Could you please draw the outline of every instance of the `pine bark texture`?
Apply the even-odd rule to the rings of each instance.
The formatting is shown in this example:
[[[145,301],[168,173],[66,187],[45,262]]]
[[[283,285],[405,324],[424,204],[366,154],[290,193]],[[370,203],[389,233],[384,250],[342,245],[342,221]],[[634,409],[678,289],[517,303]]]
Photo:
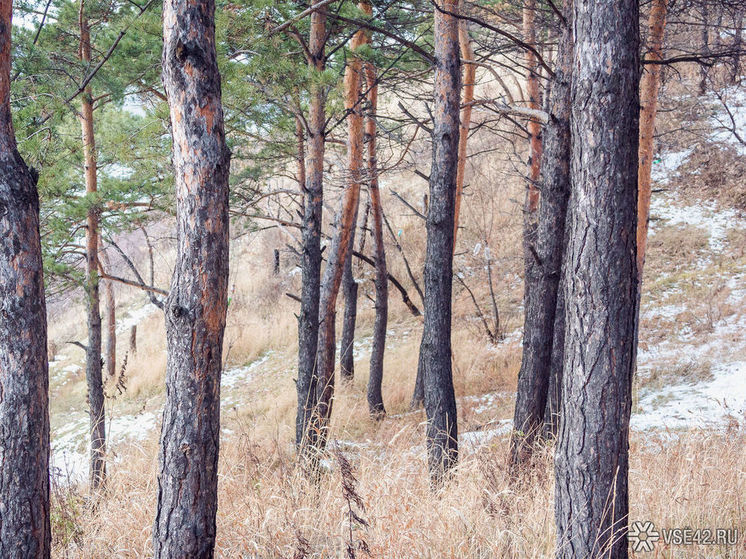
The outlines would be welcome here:
[[[323,449],[326,444],[329,423],[331,416],[335,383],[334,372],[336,345],[336,305],[347,255],[352,249],[359,200],[363,154],[363,113],[360,98],[362,63],[360,59],[353,56],[347,66],[344,79],[345,107],[348,112],[348,180],[342,200],[341,207],[335,219],[335,231],[328,250],[327,264],[322,278],[319,311],[319,334],[317,356],[317,366],[318,384],[316,388],[316,408],[314,420],[315,429],[318,433],[317,449]],[[359,30],[353,38],[351,45],[352,52],[365,41],[365,31]]]
[[[357,221],[357,208],[353,221],[353,230],[350,236],[348,249],[343,271],[342,288],[344,299],[344,312],[343,316],[340,356],[340,375],[343,380],[350,381],[354,378],[354,345],[358,297],[358,284],[354,276],[352,265],[352,250],[354,246],[355,234],[355,225]]]
[[[540,123],[531,118],[527,123],[529,150],[526,190],[523,211],[523,237],[522,241],[524,265],[524,305],[527,320],[536,311],[530,307],[537,297],[541,298],[540,288],[537,283],[542,274],[542,264],[537,255],[538,210],[540,197],[539,184],[541,171],[542,144]],[[536,422],[535,418],[539,404],[545,402],[546,386],[544,378],[533,376],[534,371],[527,369],[518,375],[524,384],[518,388],[515,415],[515,425],[511,448],[511,458],[514,462],[519,456],[517,449],[529,449],[532,441],[536,435]],[[538,77],[539,66],[536,55],[531,50],[526,50],[525,55],[527,101],[529,110],[537,110],[541,108],[540,91]],[[536,0],[529,0],[523,5],[522,16],[523,38],[527,44],[536,47]],[[524,346],[532,340],[526,340],[526,332],[530,336],[533,332],[524,330]],[[533,355],[530,351],[523,359],[532,359]]]
[[[628,445],[632,374],[634,369],[637,283],[636,270],[637,162],[639,123],[639,14],[636,0],[575,0],[574,7],[575,45],[572,86],[572,191],[569,209],[569,235],[565,274],[566,331],[561,426],[555,458],[556,484],[555,493],[558,558],[601,557],[616,559],[627,558],[628,484]]]
[[[34,176],[17,151],[10,106],[11,32],[12,1],[0,3],[0,557],[10,559],[49,558],[51,545],[50,524],[48,370],[46,313],[39,226],[39,200]]]
[[[640,102],[641,104],[640,117],[638,187],[637,261],[638,279],[641,285],[646,252],[651,196],[651,176],[654,151],[654,139],[658,100],[663,64],[645,64],[642,70]],[[662,60],[667,8],[667,0],[652,0],[648,23],[648,52],[645,57],[649,60]]]
[[[456,463],[458,458],[457,413],[452,374],[451,322],[452,318],[452,274],[455,198],[458,155],[461,72],[457,17],[443,12],[458,13],[458,3],[454,0],[444,0],[443,11],[434,8],[434,47],[435,63],[433,121],[433,153],[430,177],[430,202],[427,217],[427,242],[424,275],[425,294],[424,309],[424,330],[421,344],[425,409],[427,418],[426,437],[429,469],[432,482],[437,485]]]
[[[299,354],[298,359],[298,377],[296,385],[298,403],[296,419],[296,448],[302,452],[315,446],[316,432],[310,429],[315,405],[318,380],[316,368],[316,358],[318,345],[321,272],[321,247],[325,137],[325,111],[326,95],[325,90],[319,83],[312,85],[308,124],[306,188],[303,196],[305,204],[302,231],[302,251],[301,272],[302,278],[300,311],[298,321]],[[320,8],[311,15],[311,28],[309,38],[309,65],[315,72],[322,72],[325,65],[326,20],[327,16],[326,8]]]
[[[220,80],[216,57],[213,0],[167,0],[164,4],[163,80],[169,103],[173,142],[173,161],[175,177],[177,225],[177,258],[166,308],[167,354],[166,398],[159,452],[160,468],[157,512],[153,535],[154,557],[159,558],[210,558],[214,555],[217,503],[217,473],[220,430],[220,381],[222,366],[222,347],[227,305],[229,235],[228,186],[230,154],[225,142]]]
[[[458,150],[458,160],[454,217],[454,253],[459,225],[461,201],[462,201],[465,176],[468,141],[474,97],[474,90],[476,78],[476,64],[465,63],[463,67],[462,102]],[[459,42],[461,58],[466,61],[474,61],[474,54],[469,35],[466,20],[459,20]]]
[[[376,139],[377,135],[376,115],[378,92],[376,70],[372,64],[366,62],[365,67],[366,83],[369,90],[368,96],[370,111],[365,120],[365,135],[367,139],[368,164],[367,169],[369,180],[370,203],[372,216],[372,229],[375,263],[375,316],[370,361],[369,377],[367,396],[369,411],[372,417],[379,419],[386,415],[382,392],[382,385],[384,370],[384,356],[386,340],[388,315],[388,282],[383,230],[383,214],[378,179]]]
[[[86,229],[86,289],[88,340],[86,354],[86,368],[87,394],[90,422],[90,450],[89,481],[91,489],[95,491],[104,484],[106,475],[105,401],[103,389],[102,368],[102,323],[100,311],[100,292],[98,248],[99,248],[99,206],[94,203],[97,191],[97,160],[94,130],[92,91],[89,85],[82,93],[80,118],[84,156],[84,170],[86,193],[91,203],[87,212]],[[81,0],[79,12],[80,44],[80,59],[88,65],[91,61],[91,50],[89,24],[85,14],[85,3]]]
[[[536,437],[542,435],[551,373],[551,358],[554,336],[558,288],[560,281],[563,256],[565,223],[570,192],[570,162],[571,154],[570,131],[570,115],[571,109],[570,86],[572,67],[572,33],[570,16],[562,34],[550,97],[549,121],[544,131],[541,195],[535,245],[529,248],[535,261],[527,269],[526,283],[530,285],[525,298],[525,309],[522,362],[519,373],[514,422],[515,429],[511,441],[511,460],[515,465],[529,458]],[[566,1],[566,13],[571,14],[571,4]]]

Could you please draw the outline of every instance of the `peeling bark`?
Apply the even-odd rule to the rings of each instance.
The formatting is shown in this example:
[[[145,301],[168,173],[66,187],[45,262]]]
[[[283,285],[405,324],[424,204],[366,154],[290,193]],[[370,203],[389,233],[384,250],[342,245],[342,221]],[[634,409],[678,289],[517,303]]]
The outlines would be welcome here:
[[[0,3],[0,557],[10,559],[49,558],[51,545],[50,521],[49,465],[48,365],[46,312],[39,226],[39,201],[35,177],[18,152],[12,122],[10,104],[11,34],[12,1]]]
[[[158,505],[153,534],[154,557],[159,558],[212,558],[214,553],[216,527],[219,437],[220,433],[220,382],[222,367],[222,348],[227,306],[229,247],[228,185],[230,154],[225,142],[220,80],[215,45],[214,0],[165,0],[163,13],[164,45],[162,65],[164,86],[168,98],[173,139],[173,162],[175,177],[177,228],[177,257],[166,307],[167,355],[166,395],[159,453]]]
[[[642,67],[639,151],[638,184],[637,262],[638,280],[641,284],[646,253],[651,195],[651,176],[654,151],[654,138],[659,89],[663,64],[647,64]],[[653,0],[648,21],[648,51],[646,60],[663,60],[663,42],[665,30],[667,7],[667,0]]]
[[[318,434],[316,447],[318,451],[325,448],[333,403],[334,387],[334,370],[336,346],[336,302],[340,287],[347,253],[351,251],[359,200],[361,181],[363,137],[363,119],[362,108],[359,102],[361,85],[362,63],[359,58],[352,57],[347,66],[344,79],[345,99],[345,107],[348,112],[348,183],[345,189],[341,208],[335,220],[335,233],[329,247],[329,252],[321,286],[319,313],[319,331],[317,363],[318,384],[316,388],[316,409],[314,417],[314,426]],[[352,52],[365,42],[365,32],[361,29],[353,37],[351,48]]]
[[[636,269],[636,242],[639,94],[639,4],[634,0],[574,0],[575,47],[572,86],[572,192],[568,210],[570,230],[565,267],[566,332],[560,432],[555,457],[555,515],[557,526],[557,558],[597,557],[623,559],[627,557],[629,419],[631,404],[631,384],[634,367],[637,284]]]

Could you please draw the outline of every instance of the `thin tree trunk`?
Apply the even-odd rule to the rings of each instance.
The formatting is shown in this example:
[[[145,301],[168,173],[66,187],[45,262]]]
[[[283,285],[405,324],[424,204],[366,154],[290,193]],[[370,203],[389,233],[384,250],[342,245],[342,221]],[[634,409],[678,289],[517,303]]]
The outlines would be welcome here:
[[[641,96],[638,177],[638,212],[637,235],[637,268],[638,280],[641,285],[646,252],[651,196],[651,182],[652,162],[654,154],[654,135],[659,91],[663,66],[659,64],[647,64],[642,67]],[[645,57],[650,60],[662,60],[667,8],[667,0],[652,0],[648,23],[648,52]]]
[[[106,307],[106,332],[105,355],[106,372],[108,377],[112,378],[116,376],[116,306],[113,281],[107,279],[104,284]],[[108,270],[111,274],[109,258],[101,243],[100,242],[100,255],[104,271]]]
[[[215,47],[214,0],[167,0],[164,4],[163,80],[169,104],[172,131],[177,223],[177,257],[166,307],[167,359],[166,395],[159,453],[158,502],[153,534],[154,557],[159,558],[213,558],[216,528],[222,351],[228,296],[229,235],[229,175],[230,153],[225,141],[220,78]]]
[[[342,328],[340,359],[340,377],[346,381],[352,381],[354,377],[354,344],[357,313],[358,291],[358,284],[354,277],[352,266],[352,249],[355,237],[355,225],[357,221],[357,207],[353,220],[353,230],[350,236],[347,254],[344,265],[342,284],[342,289],[344,296],[344,310]]]
[[[358,285],[354,277],[352,266],[352,253],[354,245],[356,224],[358,219],[359,203],[359,196],[354,211],[353,225],[349,240],[349,244],[345,261],[343,274],[344,310],[342,335],[341,339],[340,372],[342,380],[351,381],[354,377],[354,344],[358,297]],[[350,148],[349,157],[353,158],[353,153],[359,158],[353,162],[351,158],[349,163],[351,175],[353,171],[353,167],[357,167],[359,174],[363,166],[363,126],[356,129],[360,136],[359,138],[349,138],[349,144]],[[361,31],[354,36],[351,47],[353,51],[369,42],[369,33]],[[358,76],[356,92],[346,92],[355,105],[359,105],[360,97],[361,80]],[[359,8],[368,15],[372,14],[372,7],[366,2],[359,2]],[[358,62],[358,73],[363,72]],[[363,238],[365,234],[363,230],[362,234]]]
[[[300,311],[298,321],[299,354],[298,361],[298,377],[296,385],[298,402],[296,421],[296,448],[302,453],[315,447],[316,431],[309,430],[315,405],[318,380],[316,361],[318,344],[321,271],[321,248],[325,138],[325,114],[326,92],[321,84],[313,81],[308,121],[309,125],[308,135],[307,180],[304,196],[305,201],[302,234],[302,279]],[[311,27],[309,39],[309,68],[318,74],[325,69],[326,8],[322,7],[311,14]]]
[[[735,19],[735,34],[733,46],[734,55],[733,58],[733,67],[731,77],[731,83],[735,85],[739,82],[741,71],[741,57],[740,53],[742,46],[743,39],[744,11],[742,10],[738,10]]]
[[[452,276],[454,213],[458,151],[461,70],[458,36],[458,18],[445,12],[458,13],[457,0],[443,0],[444,11],[434,8],[434,44],[435,66],[434,89],[433,153],[430,177],[430,205],[427,217],[427,244],[424,274],[425,292],[424,330],[420,350],[424,355],[422,359],[424,388],[424,401],[427,418],[426,438],[431,482],[437,487],[458,459],[457,413],[452,374],[451,324],[452,314]]]
[[[88,85],[81,96],[81,111],[80,116],[84,154],[84,170],[86,190],[90,205],[87,214],[86,243],[86,282],[88,341],[86,352],[86,374],[90,423],[90,457],[89,476],[91,490],[96,491],[104,484],[106,475],[105,455],[106,451],[105,432],[105,400],[103,390],[102,367],[102,330],[100,310],[98,246],[99,206],[96,200],[97,186],[97,161],[93,120],[92,90]],[[79,58],[86,64],[90,64],[91,58],[90,32],[85,12],[84,0],[81,0],[79,12],[80,44]]]
[[[368,97],[370,104],[370,112],[365,119],[365,135],[367,139],[369,188],[373,227],[374,252],[376,265],[375,272],[376,311],[374,324],[367,395],[369,411],[373,418],[380,419],[386,415],[382,394],[383,369],[388,317],[388,283],[383,231],[382,209],[378,178],[376,142],[377,130],[376,119],[378,88],[376,82],[376,69],[371,63],[365,63],[366,82],[369,89]]]
[[[550,367],[549,384],[544,415],[544,439],[548,441],[554,440],[558,437],[559,430],[562,394],[562,390],[564,359],[565,321],[564,274],[565,264],[563,260],[560,272],[560,279],[557,291],[557,298],[552,337],[552,347],[550,361]],[[563,246],[563,255],[566,251],[567,242],[567,229]]]
[[[631,381],[634,368],[637,283],[636,268],[637,167],[639,123],[639,17],[637,0],[575,0],[574,5],[575,52],[572,85],[572,192],[569,209],[570,232],[565,267],[566,332],[560,433],[555,459],[555,512],[557,527],[557,556],[564,558],[591,557],[627,559],[629,417],[631,405]]]
[[[460,209],[463,192],[468,139],[474,96],[474,89],[476,77],[476,64],[464,63],[463,68],[462,98],[461,102],[462,106],[461,112],[458,151],[458,160],[456,184],[456,193],[454,207],[454,253],[459,225]],[[460,57],[466,61],[474,61],[474,54],[469,35],[466,20],[459,20],[459,34]],[[460,7],[463,6],[463,0],[460,0]]]
[[[706,0],[701,4],[702,24],[701,32],[702,44],[702,54],[706,55],[710,53],[709,24],[710,17],[709,10],[709,6],[707,0]],[[704,95],[707,90],[707,80],[709,67],[701,63],[699,66],[700,79],[699,84],[699,94]]]
[[[10,559],[49,558],[51,546],[50,522],[49,457],[48,370],[46,313],[39,226],[39,201],[35,177],[17,151],[10,106],[11,34],[12,1],[0,3],[0,313],[3,317],[0,321],[0,557]]]
[[[332,239],[321,285],[317,363],[318,384],[316,388],[316,397],[315,430],[318,434],[317,451],[325,448],[332,409],[334,390],[334,370],[336,346],[336,302],[340,287],[347,253],[351,251],[360,192],[363,151],[363,122],[362,107],[359,102],[361,83],[362,61],[353,55],[346,68],[344,81],[345,97],[345,107],[348,112],[348,181],[343,198],[341,208],[335,221],[335,233]],[[352,39],[351,50],[356,50],[365,40],[365,31],[359,30]]]
[[[527,184],[523,212],[524,301],[527,321],[534,319],[528,315],[536,313],[531,307],[542,294],[534,293],[542,288],[537,284],[541,276],[541,263],[536,252],[538,221],[539,192],[538,183],[540,179],[542,148],[540,123],[532,118],[527,125],[529,136],[529,151]],[[519,387],[517,393],[514,434],[511,446],[511,457],[514,462],[518,457],[517,448],[527,448],[536,435],[535,418],[540,403],[542,416],[546,392],[546,385],[544,377],[536,377],[533,370],[526,369],[519,376]],[[538,78],[539,66],[535,53],[527,50],[525,54],[527,102],[529,110],[537,110],[541,108],[540,92]],[[522,18],[524,42],[532,46],[536,46],[536,0],[527,0],[523,7]],[[524,330],[524,344],[531,343]],[[533,358],[532,349],[525,359]],[[524,441],[520,445],[516,444],[519,440]],[[534,333],[528,330],[529,337]]]
[[[550,100],[550,118],[544,133],[545,142],[542,163],[542,192],[538,215],[535,246],[528,246],[532,263],[527,268],[522,364],[519,374],[514,419],[514,430],[511,440],[511,460],[514,465],[529,460],[536,437],[542,435],[551,369],[551,355],[553,342],[558,288],[563,257],[563,241],[570,186],[570,117],[571,109],[570,84],[572,69],[571,3],[565,2],[568,23],[563,30]]]

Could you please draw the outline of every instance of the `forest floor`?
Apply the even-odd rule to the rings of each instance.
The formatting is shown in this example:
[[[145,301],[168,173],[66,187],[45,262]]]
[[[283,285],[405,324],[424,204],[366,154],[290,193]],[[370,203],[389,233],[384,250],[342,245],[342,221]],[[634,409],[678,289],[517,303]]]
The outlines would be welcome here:
[[[353,382],[338,387],[331,440],[354,465],[369,527],[345,521],[337,458],[331,453],[321,489],[308,488],[292,467],[296,361],[294,303],[283,295],[299,280],[293,267],[277,279],[267,270],[249,279],[233,271],[226,343],[226,365],[221,387],[222,411],[221,466],[218,550],[221,557],[339,556],[349,540],[364,539],[375,557],[540,557],[549,555],[553,545],[551,448],[517,486],[509,481],[505,461],[521,347],[521,283],[513,265],[498,276],[504,338],[494,346],[479,334],[469,306],[460,299],[454,335],[454,372],[459,408],[460,467],[452,483],[460,488],[433,498],[427,487],[422,411],[408,412],[422,324],[399,308],[391,316],[387,341],[384,396],[389,416],[379,424],[368,420],[365,397],[372,317],[371,303],[363,298],[355,347],[356,375]],[[638,369],[634,384],[631,447],[631,499],[633,520],[651,520],[663,527],[746,527],[746,260],[746,208],[743,182],[728,179],[730,187],[715,191],[710,186],[745,161],[744,146],[725,135],[715,123],[695,147],[665,141],[655,166],[649,247],[642,299]],[[53,465],[55,472],[55,550],[59,557],[140,557],[148,554],[156,485],[158,431],[164,396],[165,349],[162,312],[138,294],[120,300],[118,334],[123,341],[134,324],[141,335],[137,355],[128,356],[119,390],[112,381],[107,388],[110,495],[94,515],[84,507],[88,421],[85,398],[83,352],[65,343],[85,334],[71,309],[61,312],[50,330],[54,358],[50,363]],[[702,151],[728,152],[732,164],[727,171],[710,168]],[[236,258],[255,260],[262,241],[236,241]],[[732,100],[737,119],[746,116],[746,97]],[[701,548],[704,557],[727,556],[725,547]],[[691,549],[673,547],[670,556],[690,556]],[[735,556],[746,556],[746,532]],[[712,98],[712,119],[724,118]]]

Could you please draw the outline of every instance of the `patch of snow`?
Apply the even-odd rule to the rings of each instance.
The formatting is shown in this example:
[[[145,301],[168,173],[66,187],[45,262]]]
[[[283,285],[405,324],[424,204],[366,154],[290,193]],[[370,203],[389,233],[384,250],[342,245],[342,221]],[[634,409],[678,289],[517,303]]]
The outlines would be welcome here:
[[[663,183],[667,183],[670,178],[674,176],[679,167],[686,161],[693,152],[695,148],[691,147],[677,152],[670,152],[660,155],[653,163],[651,174],[652,179],[657,182]]]
[[[117,329],[116,331],[118,335],[129,331],[132,326],[136,326],[159,310],[157,307],[148,301],[142,306],[138,308],[129,310],[127,316],[118,321]]]
[[[746,220],[739,216],[737,212],[733,209],[720,208],[715,202],[701,202],[696,205],[686,205],[681,203],[672,195],[653,197],[651,201],[651,216],[658,219],[666,225],[682,225],[698,227],[708,232],[710,249],[716,252],[722,252],[729,229],[730,230],[746,227]],[[651,220],[649,234],[654,235],[658,226],[655,220]]]
[[[640,400],[639,405],[642,412],[634,414],[631,419],[631,426],[637,430],[669,428],[716,427],[732,419],[739,421],[746,419],[746,361],[724,364],[717,364],[712,371],[714,380],[693,384],[679,384],[647,395]]]
[[[513,424],[512,419],[503,419],[494,423],[495,427],[474,431],[459,433],[459,447],[463,447],[466,450],[474,450],[489,443],[496,438],[510,433]]]

